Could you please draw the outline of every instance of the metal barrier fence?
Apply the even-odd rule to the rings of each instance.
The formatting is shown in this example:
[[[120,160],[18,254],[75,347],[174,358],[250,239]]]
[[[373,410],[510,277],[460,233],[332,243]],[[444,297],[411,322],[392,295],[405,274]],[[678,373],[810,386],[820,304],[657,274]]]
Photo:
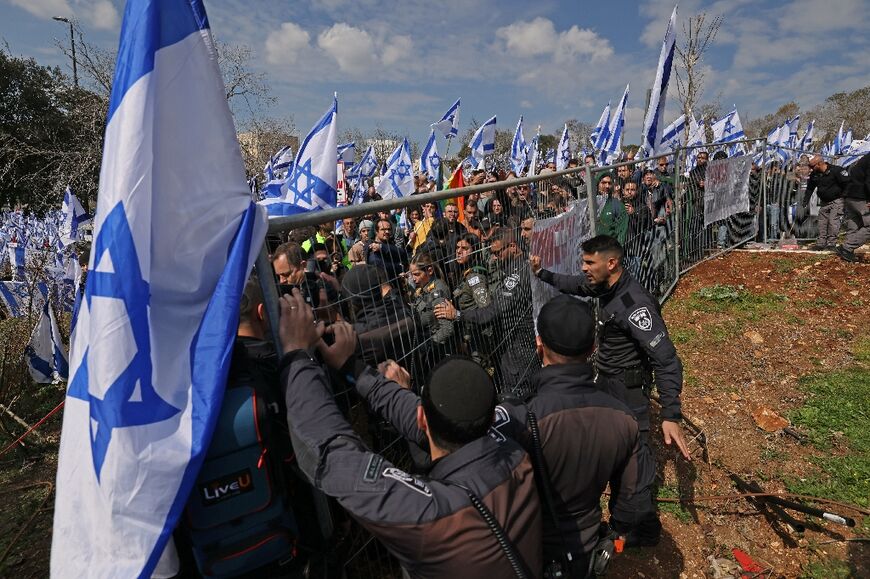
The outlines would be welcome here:
[[[335,241],[313,246],[324,259],[307,261],[309,273],[298,278],[320,318],[331,322],[339,315],[353,324],[359,336],[361,356],[373,366],[392,358],[407,368],[416,387],[423,383],[430,368],[447,354],[460,353],[473,357],[490,372],[500,392],[524,396],[532,393],[529,379],[540,366],[534,343],[534,312],[548,290],[528,273],[527,257],[532,250],[540,252],[545,267],[579,273],[579,241],[602,232],[618,237],[626,249],[625,268],[662,302],[672,293],[680,276],[700,262],[781,228],[783,211],[777,214],[769,206],[786,207],[800,190],[793,170],[782,174],[768,167],[767,158],[774,153],[763,139],[739,141],[728,145],[748,148],[746,158],[756,151],[761,161],[748,170],[744,210],[714,221],[705,218],[705,205],[711,202],[706,164],[685,171],[686,159],[695,156],[697,148],[679,149],[676,153],[599,168],[588,166],[534,176],[278,218],[270,220],[269,233],[302,241],[316,238],[315,232],[304,228],[328,223],[326,239],[338,219],[373,217],[373,229],[350,245]],[[377,452],[386,452],[394,463],[414,469],[407,447],[390,427],[368,411],[349,386],[337,386],[336,398],[354,425]],[[399,568],[385,550],[358,526],[343,534],[349,549],[345,567],[349,576],[400,576]],[[278,290],[266,246],[256,261],[270,319],[278,319]],[[452,199],[463,199],[443,220],[434,217],[435,204]],[[327,535],[334,530],[327,508],[321,508],[321,526]],[[392,212],[403,210],[409,222],[400,226]],[[378,269],[362,266],[377,263]]]

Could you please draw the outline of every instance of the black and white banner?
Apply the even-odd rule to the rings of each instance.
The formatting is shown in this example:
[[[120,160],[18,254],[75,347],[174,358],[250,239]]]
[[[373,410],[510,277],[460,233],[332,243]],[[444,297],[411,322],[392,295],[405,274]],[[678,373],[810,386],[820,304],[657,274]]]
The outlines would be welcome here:
[[[704,209],[704,220],[705,226],[725,219],[732,215],[750,210],[749,185],[752,157],[747,155],[733,157],[709,162],[705,178]]]

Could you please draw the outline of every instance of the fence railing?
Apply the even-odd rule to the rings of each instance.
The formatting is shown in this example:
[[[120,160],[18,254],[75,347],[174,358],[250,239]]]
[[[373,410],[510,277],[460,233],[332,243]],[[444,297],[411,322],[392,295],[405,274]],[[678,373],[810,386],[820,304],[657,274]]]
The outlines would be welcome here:
[[[349,218],[372,218],[375,230],[319,249],[325,259],[310,261],[304,284],[319,317],[331,322],[339,315],[353,324],[360,338],[360,353],[373,367],[387,359],[396,360],[408,369],[416,386],[422,384],[430,367],[445,355],[459,353],[471,356],[490,372],[499,390],[522,396],[532,393],[529,379],[540,366],[534,343],[534,315],[549,290],[528,274],[527,255],[540,254],[545,267],[580,274],[579,242],[595,234],[606,233],[619,238],[626,250],[625,268],[662,302],[671,294],[681,275],[701,262],[754,239],[769,237],[782,226],[782,214],[767,208],[792,204],[795,171],[779,174],[766,162],[775,152],[764,139],[739,141],[728,145],[745,147],[747,156],[760,151],[761,159],[748,176],[748,208],[705,225],[705,202],[709,201],[704,167],[686,171],[686,160],[697,148],[681,148],[673,154],[601,167],[585,166],[533,176],[271,219],[268,232],[285,240],[316,238],[310,227]],[[367,416],[364,435],[376,451],[389,452],[394,463],[412,464],[406,448],[389,426],[370,415],[348,386],[340,386],[335,394],[348,415]],[[396,567],[361,529],[354,529],[347,569],[351,577],[394,575]],[[278,290],[266,246],[256,262],[270,320],[278,318]],[[459,220],[429,217],[434,203],[457,200]],[[361,262],[346,269],[351,252]],[[403,212],[408,222],[398,223],[395,212]],[[326,511],[320,526],[331,529]]]

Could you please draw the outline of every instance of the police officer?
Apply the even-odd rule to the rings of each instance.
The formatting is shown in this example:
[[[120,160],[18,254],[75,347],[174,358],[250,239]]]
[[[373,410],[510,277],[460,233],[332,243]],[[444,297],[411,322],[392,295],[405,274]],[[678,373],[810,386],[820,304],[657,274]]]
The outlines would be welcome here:
[[[870,153],[868,153],[850,167],[851,181],[844,194],[844,220],[847,229],[844,244],[836,250],[838,254],[844,261],[857,262],[858,259],[853,252],[870,239]]]
[[[557,274],[542,268],[540,256],[531,256],[529,260],[532,272],[545,282],[566,293],[599,298],[598,311],[598,348],[596,359],[599,387],[625,402],[637,419],[640,431],[641,447],[639,457],[638,489],[632,499],[635,511],[640,513],[637,523],[630,528],[614,520],[614,529],[625,536],[627,547],[658,544],[661,528],[651,492],[655,474],[655,460],[649,445],[649,393],[653,380],[660,395],[663,437],[667,445],[674,443],[688,461],[691,457],[678,422],[681,418],[680,394],[682,383],[682,365],[662,319],[658,302],[622,267],[624,252],[618,241],[611,236],[599,235],[581,244],[584,276]]]
[[[447,301],[451,295],[448,285],[440,276],[440,270],[428,252],[418,252],[411,261],[409,272],[415,286],[412,305],[425,329],[428,333],[426,351],[431,357],[430,361],[434,363],[455,350],[453,321],[443,319],[435,319],[433,308],[438,304]]]
[[[490,252],[496,261],[496,281],[490,283],[490,292],[493,298],[488,306],[465,311],[459,310],[450,302],[441,303],[434,308],[435,317],[481,325],[498,322],[500,326],[499,338],[503,341],[499,351],[498,373],[501,391],[520,392],[527,388],[533,368],[537,368],[539,361],[533,348],[534,340],[534,330],[531,312],[532,303],[531,286],[528,269],[523,262],[521,249],[513,231],[506,228],[499,228],[490,239]]]
[[[455,247],[456,259],[447,264],[449,281],[454,288],[452,293],[454,303],[460,312],[464,312],[489,306],[492,300],[489,289],[487,268],[479,264],[475,251],[480,239],[472,233],[465,233],[458,240]],[[493,348],[494,326],[480,326],[470,323],[460,323],[459,328],[466,353],[470,353],[471,357],[486,367],[492,366],[489,360]]]
[[[329,327],[335,341],[329,347],[320,339],[324,332],[297,291],[281,299],[280,335],[284,353],[280,366],[286,397],[288,422],[293,434],[300,466],[315,486],[335,499],[391,551],[411,577],[541,577],[541,516],[532,466],[527,455],[517,443],[499,443],[487,435],[496,406],[496,392],[489,375],[473,361],[448,358],[433,369],[418,408],[416,395],[400,388],[383,388],[392,383],[353,357],[357,341],[349,324],[340,321]],[[351,373],[373,409],[390,421],[407,439],[427,442],[434,465],[426,478],[409,475],[369,449],[335,406],[324,371],[307,352],[316,345],[327,364]]]
[[[553,513],[545,511],[544,540],[545,562],[556,561],[567,568],[569,578],[587,576],[599,542],[608,538],[600,535],[601,510],[600,499],[609,482],[611,489],[609,507],[615,525],[627,528],[634,524],[636,515],[631,499],[637,484],[640,444],[637,423],[630,409],[611,395],[595,388],[593,370],[588,360],[593,351],[595,327],[592,311],[587,304],[571,296],[559,295],[542,307],[537,320],[536,346],[544,366],[532,378],[532,389],[536,394],[524,404],[505,403],[497,407],[494,428],[497,433],[519,440],[538,464],[539,490],[550,493]],[[531,415],[537,424],[537,443],[533,435]],[[571,557],[561,557],[566,549]]]
[[[811,248],[817,250],[835,250],[843,215],[843,194],[850,181],[849,172],[844,168],[828,163],[819,155],[814,155],[808,160],[811,173],[803,201],[803,207],[807,206],[813,193],[816,192],[820,204],[818,216],[818,223],[819,235],[816,244]]]

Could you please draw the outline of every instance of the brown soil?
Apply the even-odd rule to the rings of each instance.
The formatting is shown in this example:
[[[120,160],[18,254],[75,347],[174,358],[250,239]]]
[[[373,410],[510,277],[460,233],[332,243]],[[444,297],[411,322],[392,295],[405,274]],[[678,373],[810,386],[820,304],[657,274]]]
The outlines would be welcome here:
[[[781,432],[769,433],[758,427],[751,413],[763,406],[782,416],[803,405],[804,395],[796,386],[800,377],[854,364],[852,349],[858,340],[870,336],[870,264],[847,264],[835,257],[808,253],[737,252],[701,264],[682,279],[663,312],[684,364],[686,380],[682,396],[684,414],[705,432],[710,463],[704,461],[697,441],[692,442],[695,460],[691,463],[675,458],[674,450],[662,448],[660,431],[654,435],[663,484],[678,491],[681,498],[736,493],[727,471],[758,482],[768,492],[786,491],[783,481],[818,471],[809,459],[822,453]],[[810,563],[836,559],[850,564],[856,577],[870,577],[870,549],[864,541],[843,541],[862,537],[860,515],[832,507],[859,520],[857,530],[807,517],[807,530],[802,534],[792,533],[774,517],[769,520],[745,499],[685,504],[688,512],[679,517],[669,512],[661,513],[665,531],[661,545],[620,554],[611,568],[614,577],[712,577],[709,556],[731,558],[731,548],[739,548],[768,570],[762,577],[801,577]],[[701,311],[692,307],[694,292],[717,284],[742,285],[746,291],[771,298],[772,305],[747,319],[724,312]]]

